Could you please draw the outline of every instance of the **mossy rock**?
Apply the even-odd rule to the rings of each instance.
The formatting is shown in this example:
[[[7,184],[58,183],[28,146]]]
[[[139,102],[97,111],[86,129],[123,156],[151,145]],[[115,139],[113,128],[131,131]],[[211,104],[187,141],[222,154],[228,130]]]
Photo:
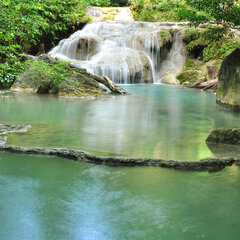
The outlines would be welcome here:
[[[217,128],[219,129],[214,129],[210,134],[206,140],[206,142],[215,143],[220,143],[232,145],[240,145],[240,128]]]
[[[219,81],[218,79],[217,99],[217,103],[221,104],[222,106],[226,107],[231,110],[233,110],[240,111],[240,47],[236,48],[231,54],[224,58],[218,76]]]
[[[21,90],[25,89],[32,90],[39,94],[54,94],[62,96],[72,96],[83,97],[104,95],[106,94],[106,90],[100,86],[96,80],[84,69],[75,68],[66,62],[54,61],[49,58],[47,61],[39,60],[28,60],[26,63],[26,68],[24,73],[16,80],[11,89],[14,90]]]
[[[183,84],[185,82],[189,82],[187,83],[191,84],[195,83],[198,79],[198,72],[194,70],[187,70],[185,71],[184,71],[177,76],[178,81],[179,79],[180,84]]]

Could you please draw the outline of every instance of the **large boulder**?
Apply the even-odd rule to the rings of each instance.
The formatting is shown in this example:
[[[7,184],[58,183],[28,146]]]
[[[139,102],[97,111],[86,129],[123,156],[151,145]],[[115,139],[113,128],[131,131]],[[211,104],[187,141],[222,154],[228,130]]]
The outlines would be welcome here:
[[[232,110],[239,111],[240,111],[240,47],[239,47],[236,49],[229,55],[223,60],[218,76],[219,81],[218,79],[217,99],[217,103],[218,103]]]

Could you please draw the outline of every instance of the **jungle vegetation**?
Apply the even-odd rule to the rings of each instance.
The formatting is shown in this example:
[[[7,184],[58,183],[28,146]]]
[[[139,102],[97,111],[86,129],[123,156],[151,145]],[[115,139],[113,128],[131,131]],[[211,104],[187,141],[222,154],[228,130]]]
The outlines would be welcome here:
[[[0,0],[0,6],[0,88],[5,87],[9,87],[23,70],[26,53],[35,54],[41,53],[51,48],[61,39],[68,36],[77,29],[79,29],[90,20],[86,14],[85,5],[104,6],[130,6],[132,10],[135,20],[148,21],[191,21],[192,25],[197,26],[202,23],[212,21],[217,27],[209,27],[204,36],[191,29],[187,34],[186,41],[190,51],[196,47],[197,41],[202,42],[204,46],[202,50],[201,57],[206,60],[212,58],[224,56],[218,53],[212,52],[211,47],[214,43],[217,50],[223,39],[230,40],[229,31],[229,27],[238,27],[240,24],[240,1],[224,0],[217,0],[213,1],[205,0],[143,0],[134,0],[130,1],[126,0]],[[220,52],[227,48],[227,53],[238,44],[230,42],[222,48]],[[209,49],[204,51],[207,47]]]

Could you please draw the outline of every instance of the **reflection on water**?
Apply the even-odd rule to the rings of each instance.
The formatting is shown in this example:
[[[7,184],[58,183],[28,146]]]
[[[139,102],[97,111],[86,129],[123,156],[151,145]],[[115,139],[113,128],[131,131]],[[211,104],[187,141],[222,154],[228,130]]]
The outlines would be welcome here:
[[[240,146],[230,145],[218,143],[207,143],[207,144],[209,148],[215,155],[216,156],[221,158],[226,156],[240,158]]]
[[[9,143],[30,146],[50,146],[79,148],[94,153],[104,155],[115,155],[139,157],[149,157],[191,161],[213,156],[205,143],[206,138],[214,127],[240,127],[239,114],[226,111],[216,106],[214,94],[191,89],[184,89],[175,86],[155,85],[128,85],[124,87],[133,94],[129,96],[117,96],[107,99],[91,100],[61,99],[51,96],[36,96],[25,94],[4,93],[5,98],[0,98],[0,122],[32,124],[32,128],[27,134],[12,134],[9,138]]]
[[[221,239],[235,240],[239,239],[240,207],[239,203],[240,195],[239,187],[240,181],[240,172],[238,167],[227,168],[219,172],[210,173],[206,172],[199,172],[179,171],[167,169],[147,167],[137,167],[131,168],[99,166],[52,157],[28,156],[0,152],[0,240],[44,240],[49,239],[64,240],[68,239],[79,240],[116,240],[129,239],[138,240],[151,239],[156,240],[160,239],[179,240],[206,239],[217,240]]]

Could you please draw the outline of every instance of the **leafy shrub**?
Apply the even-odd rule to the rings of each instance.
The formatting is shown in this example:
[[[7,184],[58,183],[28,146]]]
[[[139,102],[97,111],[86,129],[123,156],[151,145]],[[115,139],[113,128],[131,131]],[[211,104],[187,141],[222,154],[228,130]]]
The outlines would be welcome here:
[[[240,43],[236,40],[232,39],[223,39],[220,41],[213,42],[213,44],[207,46],[203,51],[203,59],[204,61],[208,61],[211,59],[222,59],[228,55],[238,47]]]
[[[228,33],[227,29],[221,26],[208,25],[206,31],[203,32],[203,37],[206,41],[211,42],[219,41],[219,40],[223,39],[224,36],[228,35]]]
[[[179,13],[179,8],[181,7],[184,9],[188,7],[183,1],[179,0],[154,0],[150,1],[144,0],[133,0],[132,3],[131,7],[135,20],[141,21],[145,21],[154,22],[154,21],[163,22],[167,21],[174,22],[183,21],[187,18],[182,17]]]
[[[200,37],[200,33],[198,28],[189,28],[185,30],[184,37],[184,41],[188,43],[190,43],[190,42],[195,40],[199,38]]]
[[[187,68],[192,67],[195,65],[194,61],[192,59],[188,59],[185,65]]]
[[[161,37],[165,38],[164,39],[168,40],[168,32],[167,34],[166,30],[160,30],[159,32]]]
[[[200,58],[201,60],[208,61],[212,59],[222,59],[233,51],[239,45],[239,41],[235,39],[230,35],[228,33],[225,28],[216,26],[209,25],[206,29],[201,31],[197,28],[190,28],[185,31],[184,40],[187,44],[187,48],[190,54],[195,58]]]
[[[83,0],[70,0],[66,1],[58,0],[2,0],[0,3],[1,12],[0,10],[0,77],[1,87],[9,87],[20,73],[22,67],[21,63],[24,59],[24,52],[31,52],[31,50],[34,46],[38,46],[43,42],[50,44],[60,37],[61,37],[62,33],[69,31],[69,28],[73,30],[73,26],[77,26],[82,22],[87,22],[88,18],[85,13],[85,8]]]
[[[54,93],[57,93],[61,84],[64,83],[69,82],[74,83],[74,82],[71,78],[74,73],[74,70],[69,67],[68,63],[58,61],[54,61],[50,63],[43,61],[42,61],[29,60],[24,63],[24,72],[28,73],[26,77],[25,78],[25,83],[29,86],[33,88],[37,88],[40,86],[48,86],[50,90],[51,89],[54,89]]]

